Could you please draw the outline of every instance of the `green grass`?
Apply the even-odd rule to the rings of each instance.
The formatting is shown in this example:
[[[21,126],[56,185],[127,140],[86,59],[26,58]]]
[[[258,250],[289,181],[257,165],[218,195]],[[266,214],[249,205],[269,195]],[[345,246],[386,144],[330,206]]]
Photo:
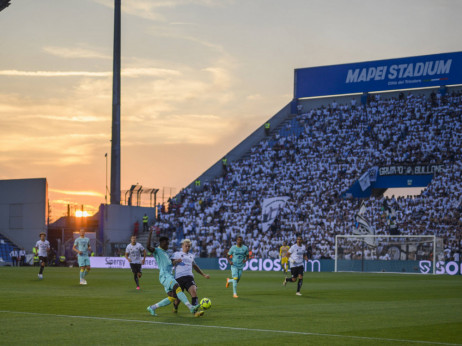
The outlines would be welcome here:
[[[210,281],[196,275],[199,297],[210,297],[213,306],[202,318],[194,318],[182,305],[178,314],[173,314],[170,306],[157,310],[159,317],[151,317],[145,307],[164,298],[166,294],[158,281],[158,271],[145,269],[141,281],[142,291],[136,291],[130,270],[93,269],[87,280],[88,286],[79,286],[78,268],[46,268],[42,282],[37,279],[38,268],[25,267],[21,268],[0,267],[0,343],[6,345],[144,345],[201,344],[244,345],[286,345],[290,344],[335,345],[377,345],[462,344],[462,276],[330,273],[306,273],[301,297],[295,295],[296,283],[282,287],[282,273],[268,272],[245,272],[238,287],[239,299],[232,298],[232,288],[225,289],[225,279],[229,272],[209,271]]]

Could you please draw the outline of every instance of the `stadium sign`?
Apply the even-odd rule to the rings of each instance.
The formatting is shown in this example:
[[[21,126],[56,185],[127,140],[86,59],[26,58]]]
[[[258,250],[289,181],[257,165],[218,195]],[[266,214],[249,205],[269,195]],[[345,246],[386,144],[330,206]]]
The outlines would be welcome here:
[[[462,52],[454,52],[421,56],[356,63],[308,68],[294,69],[294,98],[312,97],[343,94],[360,93],[375,91],[393,90],[462,84]]]
[[[254,258],[247,261],[243,269],[245,271],[281,271],[282,267],[279,259],[264,259],[260,258],[258,259]],[[309,260],[304,262],[305,272],[311,271],[312,272],[316,271],[319,272],[321,271],[321,262],[318,260]],[[225,258],[219,258],[218,261],[220,270],[224,270],[229,269],[229,261]]]
[[[445,261],[437,261],[436,264],[436,274],[458,275],[462,275],[462,264],[455,261],[443,262]],[[424,274],[428,274],[432,273],[432,261],[425,260],[419,262],[420,273]]]
[[[443,172],[444,165],[440,164],[435,164],[431,165],[417,165],[413,166],[407,165],[398,165],[382,167],[379,168],[378,172],[380,176],[395,175],[431,175],[435,173],[439,173]]]
[[[91,267],[96,268],[103,268],[124,269],[130,269],[130,265],[128,261],[125,257],[90,257],[90,263]],[[143,268],[148,269],[157,269],[158,267],[156,262],[154,258],[146,258]]]

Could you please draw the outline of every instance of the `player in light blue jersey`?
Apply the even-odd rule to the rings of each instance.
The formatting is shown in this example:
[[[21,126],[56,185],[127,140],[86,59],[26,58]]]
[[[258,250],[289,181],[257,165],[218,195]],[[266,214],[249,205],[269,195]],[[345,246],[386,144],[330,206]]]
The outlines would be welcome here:
[[[85,237],[85,230],[82,228],[80,231],[80,236],[75,240],[74,244],[73,249],[78,255],[78,262],[80,269],[80,285],[87,285],[85,278],[89,273],[90,269],[90,262],[89,255],[91,252],[90,239]]]
[[[227,259],[231,266],[232,279],[227,278],[226,287],[227,289],[232,282],[233,286],[233,297],[238,299],[237,290],[237,285],[240,280],[243,270],[245,263],[249,257],[249,251],[247,246],[243,244],[243,240],[242,236],[238,236],[236,240],[236,245],[233,245],[228,252]]]
[[[148,251],[152,252],[159,269],[159,281],[164,287],[168,297],[155,304],[148,306],[147,309],[153,316],[157,316],[156,311],[159,307],[163,307],[168,305],[175,301],[177,298],[187,306],[191,313],[198,317],[203,315],[205,311],[199,311],[201,305],[194,305],[190,304],[186,296],[182,291],[180,286],[175,279],[172,273],[173,266],[183,261],[180,259],[172,261],[167,251],[169,246],[169,239],[166,237],[160,237],[159,242],[159,246],[151,245],[151,239],[153,231],[152,229],[149,234],[147,246]]]

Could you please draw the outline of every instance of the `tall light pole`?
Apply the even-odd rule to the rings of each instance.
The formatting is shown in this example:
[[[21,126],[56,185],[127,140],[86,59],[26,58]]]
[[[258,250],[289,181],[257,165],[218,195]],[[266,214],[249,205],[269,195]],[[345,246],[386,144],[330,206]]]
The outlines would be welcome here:
[[[108,190],[108,164],[107,155],[108,157],[107,153],[105,153],[105,157],[106,171],[106,178],[105,195],[105,204],[107,204]]]
[[[10,1],[12,0],[0,0],[0,11],[4,10],[6,7],[10,6]]]
[[[121,162],[120,139],[120,92],[121,88],[120,84],[121,64],[121,0],[114,0],[114,36],[113,59],[113,96],[112,119],[112,132],[111,155],[111,183],[110,200],[111,204],[120,204],[121,192],[120,184],[121,182]]]

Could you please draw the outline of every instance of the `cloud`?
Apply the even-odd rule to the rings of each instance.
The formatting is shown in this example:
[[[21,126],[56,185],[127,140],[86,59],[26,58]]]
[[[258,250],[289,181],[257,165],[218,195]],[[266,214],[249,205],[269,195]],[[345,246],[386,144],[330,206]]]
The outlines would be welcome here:
[[[122,76],[127,77],[161,77],[176,76],[180,76],[181,72],[176,70],[156,68],[137,68],[134,67],[130,68],[126,68],[122,69]]]
[[[122,11],[125,13],[153,21],[158,21],[165,22],[166,18],[160,13],[164,9],[170,9],[185,6],[192,5],[210,7],[221,6],[232,1],[230,0],[165,0],[161,1],[143,0],[139,0],[135,1],[122,1]],[[107,7],[114,8],[114,0],[94,0],[95,2]]]
[[[43,48],[44,51],[52,55],[64,58],[95,59],[105,59],[107,60],[112,59],[112,55],[106,55],[90,49],[74,47],[69,48],[67,47],[58,47],[48,46]]]
[[[233,127],[233,121],[224,119],[219,116],[214,114],[203,114],[185,113],[183,114],[170,114],[168,118],[158,118],[149,125],[145,126],[145,129],[149,135],[138,135],[137,137],[127,138],[124,145],[141,145],[148,142],[168,145],[173,144],[183,143],[205,145],[213,145]]]
[[[100,72],[78,71],[30,71],[8,70],[0,70],[0,76],[26,77],[107,77],[113,74],[111,72]]]
[[[55,189],[49,189],[50,192],[53,192],[61,194],[76,196],[89,196],[100,197],[104,197],[104,194],[98,192],[92,191],[74,191]]]
[[[79,71],[30,71],[8,70],[0,70],[0,76],[21,77],[99,77],[112,77],[112,72],[101,72]],[[144,68],[126,68],[122,69],[121,74],[124,77],[132,78],[143,77],[154,77],[177,76],[181,74],[179,71],[157,68]]]
[[[252,101],[259,101],[263,99],[263,96],[261,94],[257,93],[257,94],[248,95],[246,98],[247,100]]]

